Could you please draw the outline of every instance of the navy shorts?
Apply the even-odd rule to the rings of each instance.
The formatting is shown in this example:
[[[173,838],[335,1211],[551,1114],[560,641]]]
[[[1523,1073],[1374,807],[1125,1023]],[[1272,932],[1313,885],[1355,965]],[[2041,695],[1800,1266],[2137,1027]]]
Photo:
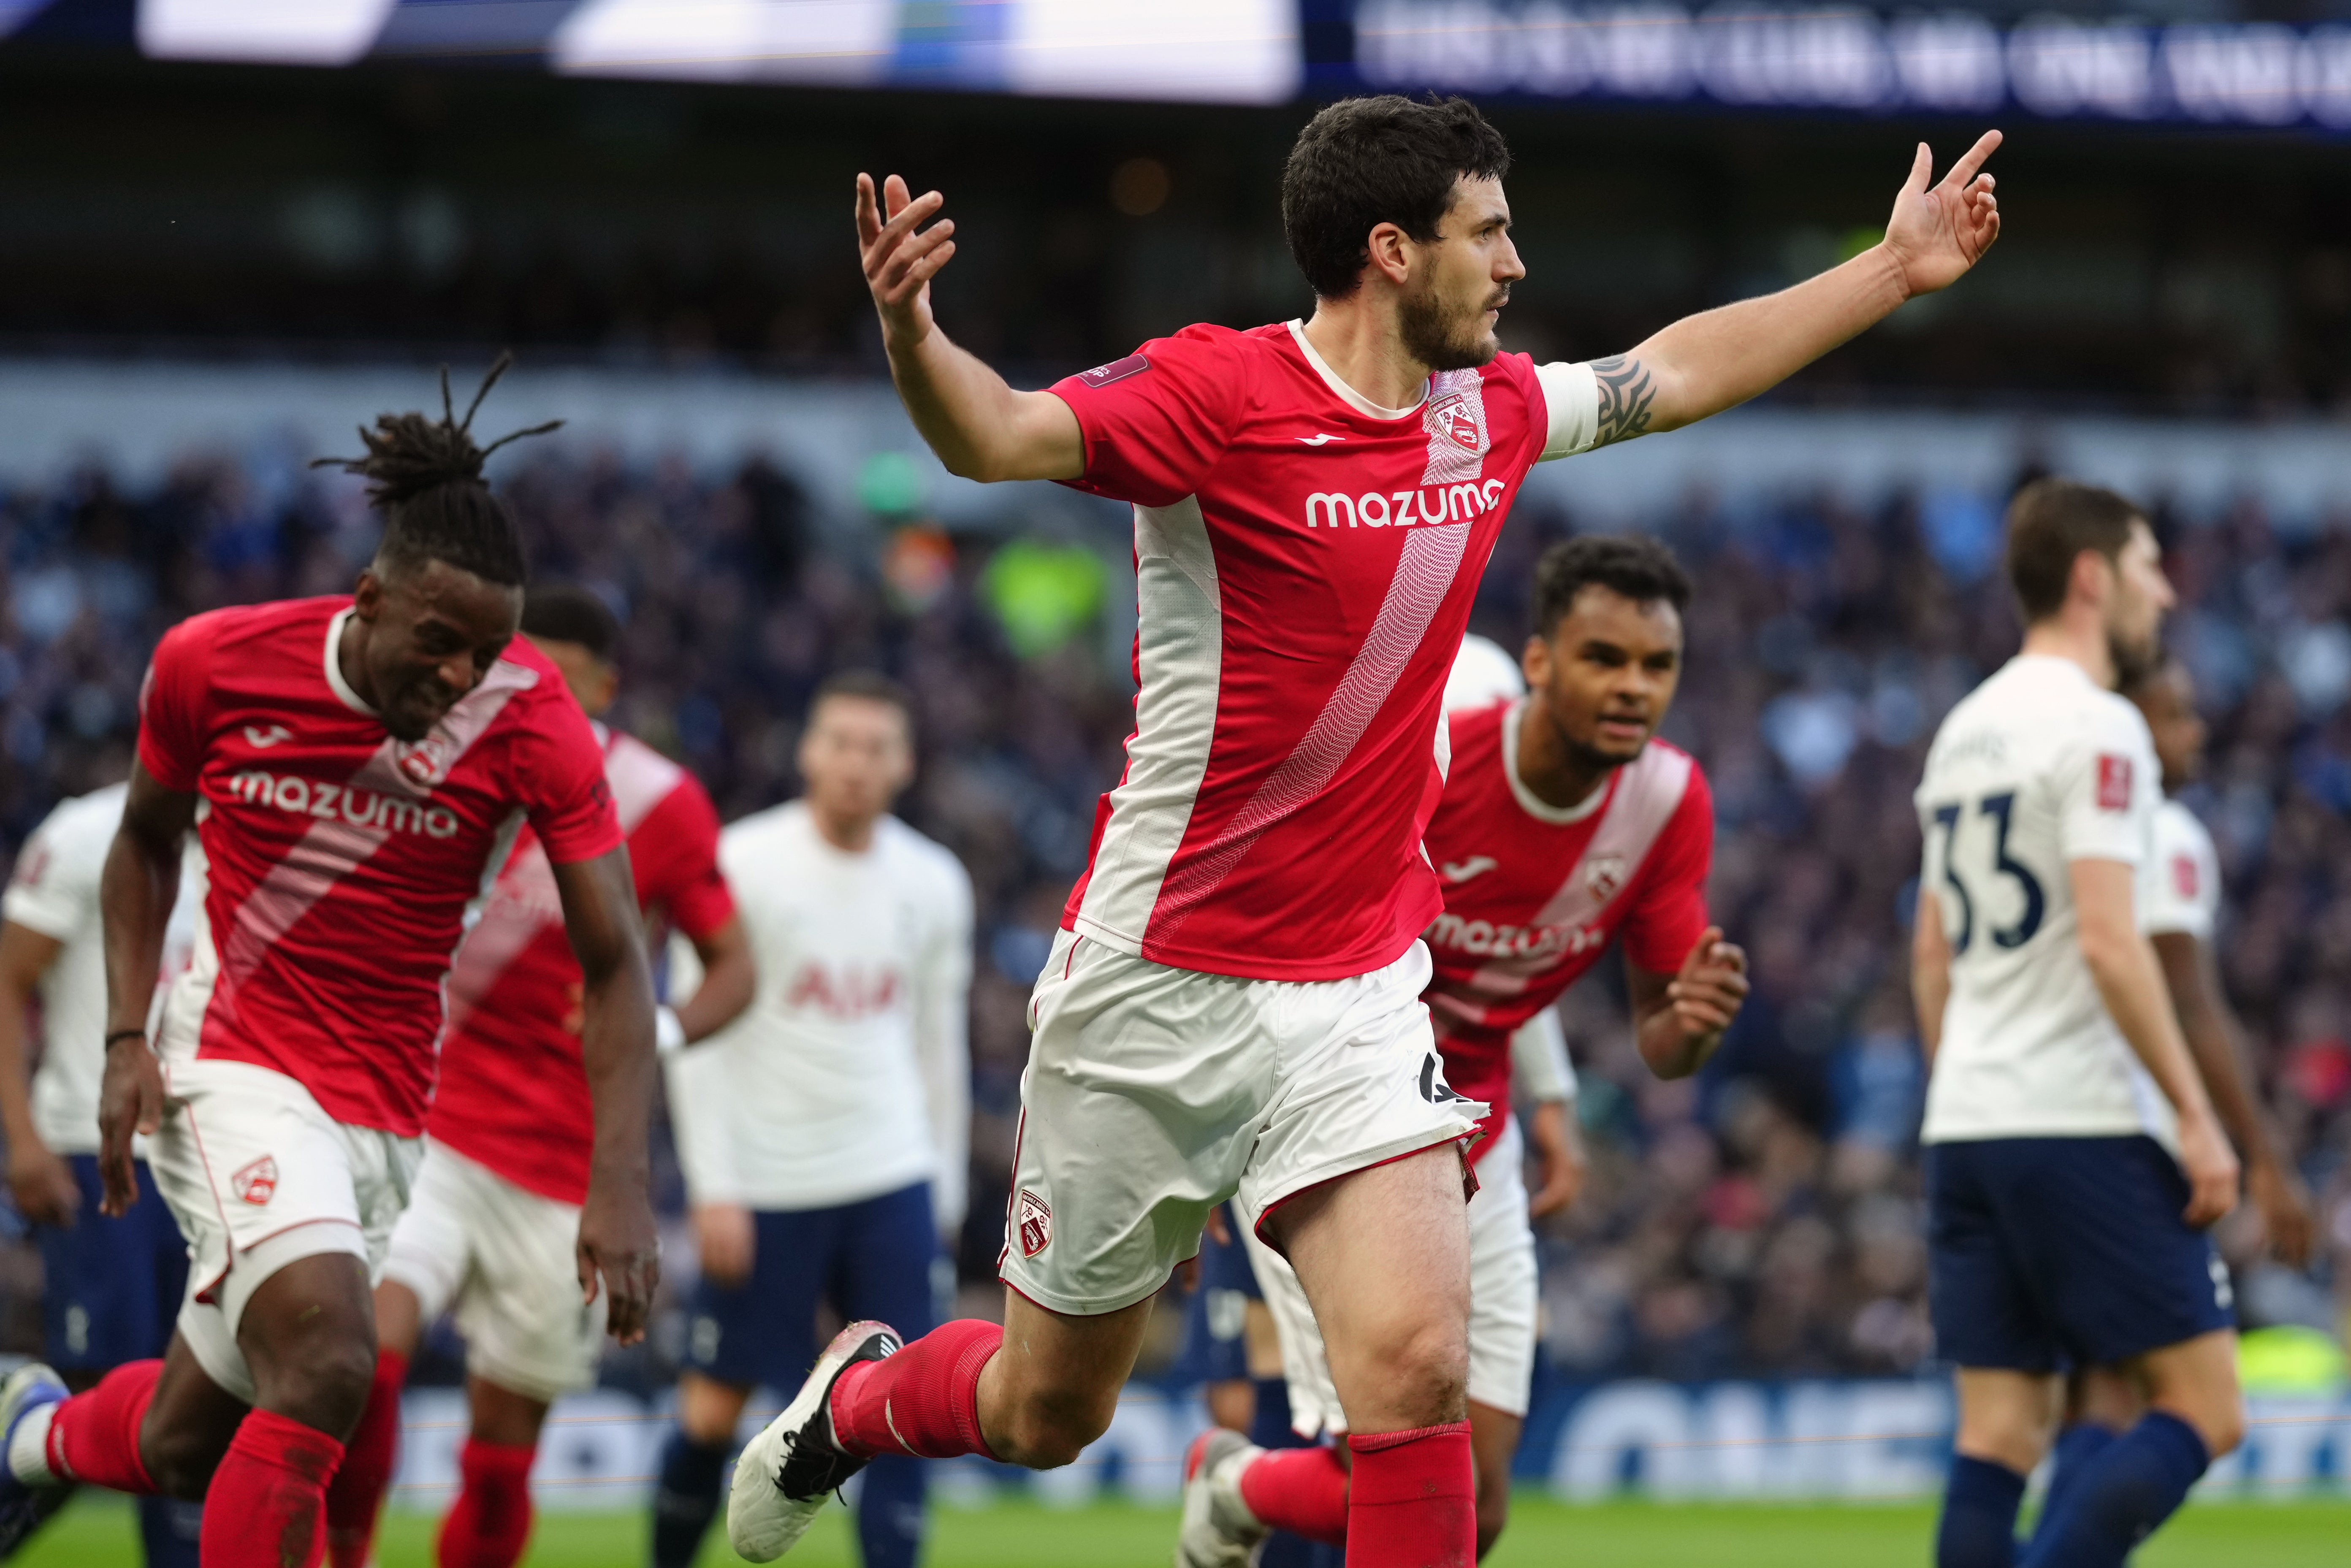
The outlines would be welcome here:
[[[95,1155],[64,1155],[81,1193],[81,1205],[73,1226],[35,1228],[45,1271],[44,1303],[46,1357],[57,1370],[102,1371],[127,1362],[160,1356],[168,1343],[183,1302],[189,1264],[185,1243],[143,1160],[135,1163],[139,1198],[125,1216],[109,1218],[99,1212],[103,1188]]]
[[[755,1212],[756,1237],[752,1276],[739,1287],[721,1287],[705,1277],[696,1284],[689,1309],[686,1365],[718,1382],[746,1387],[764,1385],[789,1398],[815,1361],[817,1307],[828,1300],[844,1320],[872,1319],[886,1322],[909,1341],[932,1330],[939,1314],[945,1260],[935,1226],[929,1183],[924,1182],[872,1199],[829,1208]]]
[[[2149,1136],[2007,1138],[1941,1144],[1928,1147],[1930,1301],[1938,1356],[1959,1366],[2047,1373],[2116,1363],[2235,1325],[2230,1278],[2207,1237],[2181,1218],[2191,1190],[2174,1157]]]
[[[1262,1298],[1231,1206],[1226,1206],[1226,1220],[1230,1239],[1221,1243],[1204,1234],[1198,1258],[1200,1268],[1198,1286],[1187,1301],[1183,1347],[1176,1364],[1179,1381],[1186,1384],[1236,1381],[1249,1378],[1245,1332],[1248,1301]]]

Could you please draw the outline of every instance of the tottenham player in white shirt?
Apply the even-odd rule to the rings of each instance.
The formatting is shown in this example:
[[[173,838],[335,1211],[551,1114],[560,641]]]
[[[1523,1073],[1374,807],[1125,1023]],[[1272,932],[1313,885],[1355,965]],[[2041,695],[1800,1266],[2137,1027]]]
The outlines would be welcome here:
[[[7,1180],[19,1213],[33,1225],[44,1262],[45,1358],[72,1389],[87,1388],[115,1365],[162,1354],[172,1331],[188,1270],[185,1243],[168,1208],[158,1199],[143,1154],[133,1165],[141,1203],[118,1218],[102,1215],[98,1110],[107,1003],[99,894],[100,870],[122,817],[128,784],[117,784],[59,803],[23,846],[0,907],[0,1124],[7,1141]],[[202,1505],[158,1496],[139,1499],[140,1528],[150,1568],[195,1568]],[[183,876],[165,943],[164,975],[184,967],[194,935],[192,891],[204,883],[200,873]],[[38,1065],[31,1070],[26,1024],[36,1003],[41,1019]]]
[[[2160,959],[2187,1042],[2222,1124],[2244,1157],[2246,1191],[2260,1214],[2268,1246],[2295,1269],[2308,1263],[2315,1238],[2309,1194],[2282,1149],[2248,1071],[2241,1030],[2222,986],[2213,945],[2222,900],[2219,862],[2210,832],[2177,794],[2200,773],[2207,727],[2197,708],[2193,679],[2183,663],[2169,654],[2124,688],[2147,723],[2166,793],[2155,818],[2153,847],[2142,897],[2142,920]],[[2043,1518],[2055,1518],[2074,1487],[2118,1434],[2128,1430],[2144,1413],[2144,1391],[2123,1369],[2088,1366],[2069,1379],[2067,1424],[2057,1436]]]
[[[2008,514],[2008,569],[2028,626],[2022,653],[1953,709],[1938,732],[1916,800],[1926,841],[1912,956],[1915,999],[1932,1070],[1922,1139],[1928,1146],[1932,1311],[1940,1355],[1957,1365],[1960,1423],[1937,1545],[1938,1568],[2008,1568],[2024,1479],[2048,1451],[2063,1374],[2071,1365],[2117,1364],[2147,1388],[2148,1413],[2085,1471],[2020,1561],[2028,1568],[2116,1568],[2243,1431],[2227,1278],[2203,1230],[2234,1204],[2240,1170],[2184,1041],[2156,952],[2141,927],[2138,879],[2148,873],[2160,777],[2145,720],[2114,687],[2156,656],[2160,617],[2173,601],[2152,531],[2140,510],[2112,492],[2046,478],[2021,490]]]
[[[752,1387],[794,1388],[815,1358],[814,1322],[822,1297],[844,1317],[930,1326],[953,1277],[940,1240],[959,1231],[966,1205],[970,1100],[967,1020],[974,900],[968,874],[952,853],[888,813],[914,772],[911,712],[904,691],[882,676],[855,672],[828,680],[814,695],[799,758],[805,797],[730,824],[718,850],[758,967],[756,999],[734,1023],[670,1067],[674,1114],[702,1254],[674,1431],[664,1454],[653,1529],[653,1568],[687,1568],[717,1507],[725,1457]],[[865,1568],[913,1568],[923,1538],[923,1460],[888,1455],[868,1468],[859,1502],[859,1533]]]

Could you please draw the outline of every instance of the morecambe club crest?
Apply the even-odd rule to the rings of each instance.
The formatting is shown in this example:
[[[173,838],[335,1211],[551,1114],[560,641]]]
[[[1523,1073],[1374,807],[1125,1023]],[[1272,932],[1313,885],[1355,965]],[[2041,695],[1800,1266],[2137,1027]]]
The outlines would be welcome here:
[[[1051,1238],[1051,1212],[1046,1202],[1033,1192],[1024,1188],[1018,1196],[1018,1231],[1023,1256],[1033,1259],[1049,1247]]]
[[[1448,438],[1464,450],[1474,455],[1480,454],[1480,432],[1478,422],[1465,401],[1457,397],[1435,410],[1437,424]]]
[[[438,730],[418,742],[402,745],[396,753],[395,765],[404,779],[419,789],[429,789],[443,782],[454,759],[455,747]]]
[[[266,1206],[274,1194],[278,1176],[274,1156],[265,1155],[238,1169],[231,1177],[232,1189],[239,1199],[255,1207]]]
[[[1623,887],[1627,873],[1626,862],[1621,854],[1603,853],[1586,858],[1584,868],[1584,881],[1587,891],[1595,903],[1605,904]]]

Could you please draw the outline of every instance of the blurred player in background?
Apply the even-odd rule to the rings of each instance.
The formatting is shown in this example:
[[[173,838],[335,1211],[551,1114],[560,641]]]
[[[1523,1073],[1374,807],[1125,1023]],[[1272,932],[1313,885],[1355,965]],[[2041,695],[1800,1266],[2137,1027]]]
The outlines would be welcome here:
[[[1468,1259],[1464,1145],[1484,1110],[1436,1082],[1421,934],[1443,905],[1420,840],[1440,779],[1433,753],[1444,685],[1504,516],[1533,464],[1697,421],[1760,393],[1918,295],[1956,281],[1997,237],[1987,135],[1938,186],[1923,144],[1878,246],[1793,288],[1677,321],[1624,356],[1576,365],[1500,353],[1494,329],[1521,267],[1501,185],[1510,152],[1472,104],[1384,96],[1329,105],[1301,132],[1283,173],[1282,221],[1291,251],[1317,297],[1312,317],[1240,332],[1198,325],[1041,392],[1019,392],[936,329],[927,287],[957,245],[938,193],[858,178],[858,235],[895,384],[917,428],[951,472],[985,480],[1050,478],[1133,504],[1138,574],[1137,716],[1123,780],[1101,803],[1091,856],[1031,1001],[1033,1040],[1004,1258],[1006,1325],[959,1321],[908,1346],[883,1324],[847,1333],[737,1469],[729,1528],[738,1551],[766,1561],[798,1541],[830,1490],[877,1453],[983,1454],[1036,1469],[1070,1463],[1109,1423],[1157,1294],[1225,1198],[1297,1269],[1322,1329],[1356,1452],[1349,1555],[1362,1568],[1468,1557],[1477,1532],[1466,1385]]]
[[[118,1218],[100,1213],[98,1110],[107,1002],[99,883],[106,854],[120,822],[128,785],[117,784],[60,803],[23,846],[0,909],[0,1126],[6,1134],[10,1193],[38,1242],[43,1263],[44,1354],[69,1388],[82,1391],[116,1365],[162,1354],[184,1291],[188,1263],[184,1239],[154,1187],[141,1145],[135,1152],[134,1176],[142,1203]],[[201,1504],[158,1496],[139,1499],[140,1531],[151,1568],[192,1568],[197,1560]],[[189,896],[203,877],[184,874],[170,922],[159,980],[167,980],[189,961],[194,913]],[[36,1004],[41,1019],[38,1065],[31,1070],[25,1027]]]
[[[2184,1038],[2221,1124],[2243,1157],[2246,1190],[2261,1217],[2268,1247],[2295,1269],[2308,1264],[2315,1239],[2309,1195],[2299,1176],[2280,1155],[2278,1139],[2251,1082],[2242,1032],[2221,982],[2214,948],[2221,900],[2219,860],[2209,831],[2177,794],[2200,774],[2207,731],[2197,707],[2192,676],[2178,657],[2168,654],[2124,687],[2148,726],[2166,797],[2156,810],[2153,847],[2142,895],[2143,921],[2162,965]],[[2145,1414],[2145,1391],[2126,1368],[2085,1367],[2069,1378],[2067,1421],[2053,1444],[2053,1467],[2042,1517],[2054,1520],[2094,1460]]]
[[[956,856],[889,813],[915,772],[912,705],[903,688],[880,674],[851,672],[827,679],[813,696],[798,758],[804,797],[732,823],[721,836],[720,862],[736,891],[759,975],[756,998],[745,1015],[672,1070],[673,1108],[704,1270],[693,1298],[676,1424],[663,1452],[651,1541],[653,1568],[688,1568],[716,1511],[738,1421],[754,1386],[796,1387],[814,1357],[819,1307],[927,1328],[952,1293],[953,1266],[940,1241],[961,1228],[969,1167],[970,1070],[967,1038],[974,894]],[[923,1541],[925,1481],[921,1459],[890,1455],[867,1469],[858,1504],[858,1535],[865,1568],[913,1568]]]
[[[446,404],[444,416],[381,415],[355,461],[385,522],[379,550],[350,594],[215,611],[182,622],[159,643],[142,693],[137,762],[101,881],[109,999],[99,1113],[105,1211],[120,1215],[137,1201],[132,1137],[147,1132],[155,1185],[192,1244],[191,1290],[165,1358],[117,1367],[92,1390],[68,1399],[47,1367],[24,1367],[0,1386],[0,1533],[10,1549],[79,1481],[206,1500],[201,1554],[206,1568],[308,1568],[323,1558],[326,1489],[369,1396],[376,1354],[371,1288],[415,1169],[444,1021],[443,986],[468,914],[526,821],[547,849],[572,944],[584,969],[582,1043],[597,1124],[590,1183],[575,1244],[581,1303],[606,1291],[613,1333],[637,1338],[658,1272],[644,1119],[653,1083],[653,999],[625,852],[595,737],[555,666],[516,634],[526,565],[515,520],[480,477],[486,455]],[[206,876],[193,966],[173,984],[152,1051],[146,1024],[187,831],[200,831]]]
[[[379,1365],[371,1399],[329,1498],[329,1544],[336,1568],[366,1568],[379,1507],[396,1464],[402,1385],[423,1329],[452,1308],[466,1341],[471,1431],[459,1457],[460,1491],[441,1530],[437,1559],[444,1568],[513,1568],[529,1538],[529,1477],[548,1406],[561,1394],[594,1385],[605,1322],[604,1302],[580,1303],[573,1251],[590,1168],[595,1125],[581,1051],[583,974],[565,936],[562,905],[545,847],[526,829],[459,951],[448,980],[449,1019],[415,1190],[393,1233],[376,1302]],[[519,624],[524,637],[559,669],[603,743],[604,772],[626,841],[638,904],[655,930],[672,926],[692,942],[704,967],[701,986],[681,1008],[657,1009],[657,1030],[666,1049],[700,1040],[744,1009],[756,977],[735,904],[717,866],[719,817],[703,787],[673,760],[600,722],[618,695],[620,624],[608,605],[585,587],[558,586],[529,591]]]
[[[2142,929],[2142,879],[2152,875],[2161,774],[2144,718],[2115,688],[2155,662],[2161,616],[2173,601],[2152,531],[2140,510],[2112,491],[2047,478],[2020,490],[2008,514],[2008,567],[2027,627],[2022,652],[1954,708],[1937,733],[1916,798],[1925,844],[1914,943],[1914,992],[1931,1071],[1922,1138],[1928,1146],[1930,1296],[1938,1355],[1958,1364],[1959,1424],[1936,1549],[1938,1568],[2004,1568],[2016,1559],[2014,1523],[2027,1477],[2049,1449],[2064,1367],[2117,1366],[2147,1391],[2147,1412],[2080,1471],[2021,1560],[2031,1568],[2116,1568],[2242,1434],[2230,1281],[2204,1230],[2235,1203],[2240,1167],[2198,1074],[2155,948]]]
[[[1547,1180],[1531,1204],[1521,1177],[1522,1144],[1510,1107],[1514,1036],[1557,1028],[1553,1004],[1622,937],[1638,1049],[1661,1077],[1688,1076],[1713,1053],[1747,993],[1744,954],[1707,924],[1704,891],[1712,849],[1712,801],[1702,772],[1687,755],[1655,738],[1679,683],[1688,581],[1668,551],[1651,538],[1587,537],[1554,546],[1537,569],[1536,628],[1522,655],[1529,693],[1448,714],[1451,764],[1425,841],[1446,885],[1446,907],[1427,934],[1436,970],[1426,993],[1444,1082],[1489,1107],[1473,1151],[1479,1185],[1471,1201],[1468,1406],[1478,1486],[1478,1553],[1489,1550],[1507,1521],[1509,1471],[1529,1405],[1538,1325],[1538,1267],[1530,1218],[1571,1201],[1583,1162],[1565,1154],[1562,1103],[1537,1107]],[[1228,1433],[1211,1431],[1187,1455],[1187,1489],[1177,1568],[1245,1568],[1255,1542],[1272,1527],[1333,1542],[1347,1539],[1349,1474],[1334,1448],[1262,1451]],[[1289,1265],[1259,1239],[1252,1258],[1280,1335],[1293,1426],[1305,1436],[1348,1431],[1316,1322]],[[1540,1031],[1530,1053],[1547,1053]]]

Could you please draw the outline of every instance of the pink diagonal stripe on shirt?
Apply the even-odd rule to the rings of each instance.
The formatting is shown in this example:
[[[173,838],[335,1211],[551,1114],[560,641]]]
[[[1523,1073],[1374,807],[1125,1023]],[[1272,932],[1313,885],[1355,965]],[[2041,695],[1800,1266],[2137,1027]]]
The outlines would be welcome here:
[[[1471,526],[1466,523],[1416,528],[1408,535],[1383,605],[1356,656],[1324,706],[1292,752],[1275,767],[1248,802],[1192,860],[1168,877],[1144,938],[1164,942],[1236,867],[1267,830],[1311,801],[1331,783],[1393,690],[1456,580]]]

